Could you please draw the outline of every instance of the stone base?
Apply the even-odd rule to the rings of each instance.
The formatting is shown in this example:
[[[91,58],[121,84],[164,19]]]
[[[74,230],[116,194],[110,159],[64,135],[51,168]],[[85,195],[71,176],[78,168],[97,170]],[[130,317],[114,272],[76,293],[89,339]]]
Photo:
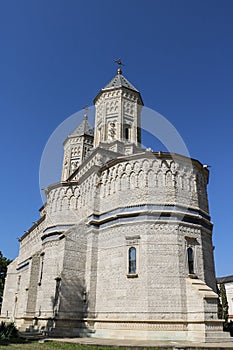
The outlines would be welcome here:
[[[229,333],[223,332],[222,329],[222,320],[206,321],[207,322],[199,321],[194,321],[190,322],[178,320],[148,321],[135,321],[103,320],[96,320],[93,327],[93,336],[97,338],[133,339],[169,341],[181,341],[206,342],[216,342],[231,341]]]
[[[132,339],[164,341],[188,341],[205,343],[206,342],[222,342],[231,341],[229,333],[223,332],[222,329],[222,320],[202,321],[193,321],[189,322],[180,320],[143,320],[139,321],[131,320],[103,320],[97,319],[73,320],[57,319],[55,322],[55,327],[52,331],[52,336],[65,337],[90,337],[106,339]]]
[[[54,337],[91,337],[105,339],[124,339],[166,341],[186,341],[206,343],[218,343],[231,341],[230,334],[222,331],[222,320],[201,321],[163,320],[131,320],[89,319],[68,319],[62,318],[54,319],[37,318],[35,324],[35,319],[29,318],[15,320],[18,328],[22,331],[26,331],[30,325],[35,329],[39,331],[43,331],[46,335]]]

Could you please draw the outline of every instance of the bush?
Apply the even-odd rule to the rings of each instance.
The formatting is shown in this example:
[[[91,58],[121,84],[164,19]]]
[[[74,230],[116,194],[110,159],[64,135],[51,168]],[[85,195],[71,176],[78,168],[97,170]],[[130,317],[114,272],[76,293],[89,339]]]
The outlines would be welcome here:
[[[5,341],[13,339],[18,337],[18,331],[13,322],[9,323],[3,322],[3,320],[0,324],[0,341]]]

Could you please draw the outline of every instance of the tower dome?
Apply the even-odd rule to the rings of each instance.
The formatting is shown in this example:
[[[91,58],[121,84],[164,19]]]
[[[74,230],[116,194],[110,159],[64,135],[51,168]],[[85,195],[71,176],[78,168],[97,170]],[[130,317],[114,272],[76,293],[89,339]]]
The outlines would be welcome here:
[[[64,143],[64,154],[62,174],[62,181],[66,181],[69,177],[80,165],[90,152],[93,146],[94,131],[92,127],[88,121],[88,117],[85,113],[83,120],[71,133],[67,138]]]

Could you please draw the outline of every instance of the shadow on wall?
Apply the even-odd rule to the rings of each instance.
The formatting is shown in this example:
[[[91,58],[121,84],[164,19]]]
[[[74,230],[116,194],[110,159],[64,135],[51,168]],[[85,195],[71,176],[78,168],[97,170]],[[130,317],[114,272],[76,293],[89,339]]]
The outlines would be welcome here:
[[[93,333],[92,324],[86,322],[86,319],[91,316],[96,316],[90,312],[90,309],[95,311],[95,298],[87,293],[85,280],[86,274],[87,244],[88,235],[86,231],[87,229],[85,223],[81,223],[76,226],[74,226],[65,232],[64,253],[64,258],[62,264],[62,270],[59,276],[56,277],[53,295],[51,298],[51,304],[53,313],[53,317],[48,320],[44,330],[48,335],[59,336],[79,337],[84,336],[86,337]],[[91,263],[91,277],[94,277],[92,269],[95,270]],[[92,290],[92,295],[95,287],[92,282],[90,290]],[[88,251],[88,256],[96,253],[96,249],[94,249],[94,253],[90,253],[90,248]],[[91,261],[95,258],[91,257]]]
[[[53,319],[49,319],[46,328],[50,334],[62,336],[87,336],[94,331],[88,326],[85,320],[88,316],[89,304],[89,296],[86,290],[85,280],[87,245],[87,236],[85,233],[85,227],[80,224],[78,228],[74,228],[66,233],[65,250],[65,258],[63,264],[63,268],[61,276],[57,277],[56,280],[54,295],[51,299],[53,314]]]
[[[54,297],[51,297],[51,301],[53,308],[53,316],[47,320],[46,326],[41,328],[42,333],[46,336],[58,336],[81,337],[83,336],[88,337],[94,331],[90,328],[89,328],[84,320],[87,316],[88,310],[88,297],[83,283],[84,282],[74,276],[72,279],[60,278],[56,278],[56,284]],[[36,320],[35,323],[36,326]]]
[[[56,329],[55,334],[66,336],[74,336],[79,337],[83,336],[87,337],[94,331],[88,327],[84,319],[86,319],[88,314],[88,308],[89,304],[88,297],[83,279],[77,277],[74,272],[74,276],[65,277],[61,280],[57,280],[56,287],[55,295],[52,299],[54,316],[53,324],[48,322],[47,328],[51,329]]]

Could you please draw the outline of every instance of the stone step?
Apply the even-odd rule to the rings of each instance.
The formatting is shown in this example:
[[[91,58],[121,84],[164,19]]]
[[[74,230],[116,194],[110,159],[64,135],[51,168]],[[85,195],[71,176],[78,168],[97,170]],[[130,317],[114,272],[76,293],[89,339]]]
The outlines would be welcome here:
[[[38,332],[34,331],[36,332],[19,332],[19,336],[22,338],[30,340],[37,340],[44,339],[45,337],[45,336],[42,332]]]
[[[231,339],[222,339],[222,340],[218,338],[210,338],[212,339],[208,339],[204,342],[210,344],[212,344],[214,343],[215,345],[216,343],[220,345],[221,343],[221,345],[226,343],[227,344],[233,344],[233,340]],[[224,349],[226,349],[225,347]]]
[[[226,332],[214,332],[212,333],[207,333],[206,336],[206,342],[211,343],[217,343],[228,342],[232,342],[233,344],[233,339],[230,335],[230,333]]]

